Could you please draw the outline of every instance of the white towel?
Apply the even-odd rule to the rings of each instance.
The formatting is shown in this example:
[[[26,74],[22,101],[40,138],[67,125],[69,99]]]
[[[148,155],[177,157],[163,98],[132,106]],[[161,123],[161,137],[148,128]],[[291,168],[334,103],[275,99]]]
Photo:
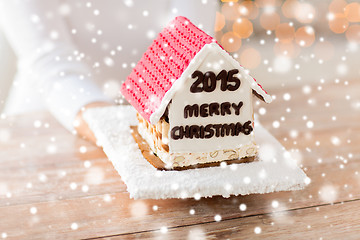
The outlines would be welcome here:
[[[160,171],[154,168],[143,156],[131,134],[129,126],[137,124],[134,110],[132,106],[116,106],[112,107],[94,108],[86,111],[83,116],[98,140],[98,145],[103,147],[104,151],[124,181],[131,198],[138,199],[154,199],[202,197],[208,197],[219,195],[226,197],[233,195],[245,195],[255,193],[266,193],[278,191],[300,190],[311,181],[297,165],[296,162],[284,148],[259,122],[255,121],[254,133],[256,142],[259,146],[259,161],[242,164],[235,164],[224,166],[176,171]]]

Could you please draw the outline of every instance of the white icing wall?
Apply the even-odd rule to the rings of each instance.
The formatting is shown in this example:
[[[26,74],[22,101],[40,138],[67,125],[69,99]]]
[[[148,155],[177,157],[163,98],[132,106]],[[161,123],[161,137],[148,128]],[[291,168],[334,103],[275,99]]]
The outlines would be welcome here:
[[[239,122],[243,124],[247,121],[253,121],[252,116],[253,112],[252,97],[252,90],[249,83],[242,77],[240,72],[234,76],[238,77],[241,81],[240,89],[233,91],[220,91],[220,81],[217,81],[216,88],[213,92],[209,92],[194,93],[190,92],[190,86],[197,80],[190,77],[194,71],[198,70],[204,73],[208,71],[212,71],[217,75],[220,71],[224,69],[228,71],[239,67],[226,60],[228,58],[219,46],[213,47],[208,47],[199,52],[195,58],[193,64],[189,65],[190,70],[188,76],[181,76],[187,78],[181,89],[178,89],[172,98],[172,102],[169,106],[169,120],[170,124],[169,141],[170,152],[209,152],[222,149],[233,149],[249,142],[253,139],[253,134],[247,135],[241,133],[237,136],[214,137],[207,139],[186,138],[175,140],[171,138],[171,130],[174,126],[199,125],[233,123]],[[184,118],[184,109],[186,105],[200,104],[216,102],[220,104],[224,102],[234,103],[238,104],[241,100],[244,103],[240,110],[240,115],[235,115],[233,108],[231,115],[216,115],[205,117],[192,117]]]

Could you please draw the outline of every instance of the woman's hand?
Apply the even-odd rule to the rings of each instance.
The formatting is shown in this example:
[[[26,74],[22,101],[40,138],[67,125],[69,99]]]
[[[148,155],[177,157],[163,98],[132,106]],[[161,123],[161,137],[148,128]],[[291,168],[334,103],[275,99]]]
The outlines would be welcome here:
[[[94,134],[93,133],[90,129],[88,125],[83,118],[83,112],[88,109],[90,108],[107,106],[111,106],[113,104],[106,102],[94,102],[86,105],[80,110],[75,119],[74,123],[74,127],[77,132],[78,135],[87,140],[95,144],[96,146],[96,141],[97,141]]]

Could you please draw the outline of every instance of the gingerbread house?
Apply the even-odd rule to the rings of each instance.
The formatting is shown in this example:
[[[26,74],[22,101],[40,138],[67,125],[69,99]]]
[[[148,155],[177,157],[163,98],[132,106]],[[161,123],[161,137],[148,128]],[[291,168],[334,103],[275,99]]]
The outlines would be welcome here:
[[[237,160],[248,160],[257,155],[257,147],[254,140],[253,95],[268,103],[272,101],[271,97],[242,66],[219,45],[216,40],[198,28],[185,17],[177,17],[166,26],[149,47],[123,84],[121,90],[122,94],[137,111],[138,124],[137,131],[156,156],[170,169],[213,163]]]

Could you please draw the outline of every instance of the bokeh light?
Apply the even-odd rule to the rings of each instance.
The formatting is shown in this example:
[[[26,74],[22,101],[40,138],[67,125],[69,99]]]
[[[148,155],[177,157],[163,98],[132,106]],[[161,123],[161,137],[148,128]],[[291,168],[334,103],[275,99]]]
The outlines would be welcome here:
[[[344,0],[334,0],[330,3],[329,8],[329,12],[334,14],[339,13],[343,13],[344,10],[347,4],[348,3]]]
[[[289,61],[300,56],[304,48],[311,48],[311,54],[305,57],[306,61],[316,58],[318,63],[321,64],[334,58],[335,52],[335,45],[331,40],[331,35],[342,34],[342,37],[352,44],[350,49],[354,49],[360,41],[360,2],[352,0],[335,0],[315,2],[316,1],[290,0],[244,0],[240,1],[222,0],[222,4],[221,11],[216,13],[216,23],[215,30],[217,38],[226,50],[235,54],[234,56],[241,64],[250,69],[262,68],[261,61],[266,65],[266,71],[280,73],[275,67],[268,64],[272,62],[254,45],[254,41],[268,48],[272,48],[279,62]],[[323,26],[328,24],[328,28]],[[295,79],[301,79],[300,76]]]
[[[287,23],[282,23],[278,25],[275,32],[276,36],[279,40],[280,42],[285,43],[291,42],[294,39],[295,31],[294,27]]]
[[[352,25],[347,29],[346,33],[346,37],[350,43],[351,42],[352,42],[360,44],[360,25],[358,24],[354,25]]]
[[[255,69],[261,62],[261,56],[258,50],[257,50],[253,48],[247,48],[241,53],[240,58],[240,64],[249,69]]]
[[[309,47],[314,43],[315,39],[315,33],[314,29],[310,26],[306,26],[298,29],[295,34],[295,40],[298,45],[302,47]]]
[[[244,38],[248,38],[253,32],[253,27],[252,22],[245,18],[239,18],[234,22],[233,26],[233,30],[239,37]]]
[[[344,33],[347,29],[349,25],[349,23],[344,14],[342,13],[337,13],[330,17],[329,22],[329,26],[332,32],[337,33],[337,34]]]
[[[216,12],[215,28],[214,26],[215,31],[220,31],[224,28],[225,24],[225,19],[224,15],[218,12]]]
[[[259,6],[264,8],[269,7],[273,7],[281,5],[282,1],[278,0],[255,0],[255,1],[258,5]]]
[[[257,18],[258,14],[259,14],[259,10],[257,4],[252,1],[244,1],[239,4],[238,10],[240,14],[240,16],[245,17],[249,19],[253,19]]]
[[[260,23],[263,28],[267,30],[275,30],[280,23],[280,15],[275,12],[265,12],[261,14],[260,19]]]
[[[224,34],[221,39],[221,43],[225,50],[229,52],[235,52],[240,49],[241,45],[241,39],[236,33],[232,32],[228,32]]]
[[[296,10],[295,15],[296,19],[301,23],[311,23],[313,20],[316,14],[315,8],[310,4],[308,3],[299,3]]]
[[[299,2],[296,0],[286,0],[283,4],[281,8],[283,15],[287,18],[295,18],[297,9],[298,9]]]
[[[221,9],[222,14],[224,15],[227,20],[229,20],[233,21],[237,19],[239,15],[238,11],[237,10],[239,6],[239,4],[235,2],[227,2],[229,3],[224,3]]]
[[[345,15],[348,21],[351,22],[360,22],[360,3],[356,2],[354,2],[347,5],[346,6],[344,10]]]

